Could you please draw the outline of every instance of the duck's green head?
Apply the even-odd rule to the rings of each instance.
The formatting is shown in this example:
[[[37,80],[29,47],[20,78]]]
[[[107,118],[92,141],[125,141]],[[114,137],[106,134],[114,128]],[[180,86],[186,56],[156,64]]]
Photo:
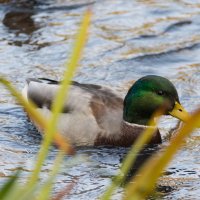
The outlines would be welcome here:
[[[167,79],[163,77],[153,75],[149,75],[142,78],[135,82],[128,92],[125,98],[124,103],[124,112],[123,117],[125,121],[129,122],[143,125],[147,125],[150,119],[155,112],[162,107],[166,108],[165,109],[165,115],[171,115],[185,122],[189,116],[185,109],[180,105],[178,94],[173,84]]]

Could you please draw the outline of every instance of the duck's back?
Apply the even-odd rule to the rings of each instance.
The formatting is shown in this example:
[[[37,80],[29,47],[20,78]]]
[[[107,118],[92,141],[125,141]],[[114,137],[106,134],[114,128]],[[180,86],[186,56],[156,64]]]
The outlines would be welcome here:
[[[58,131],[69,139],[73,144],[78,145],[95,145],[97,139],[101,136],[108,138],[120,138],[121,132],[120,130],[121,126],[123,107],[123,99],[117,94],[109,88],[91,84],[81,84],[77,82],[73,82],[71,86],[67,97],[66,98],[63,110],[59,118]],[[39,112],[46,118],[50,117],[51,111],[51,106],[54,99],[57,91],[59,87],[59,82],[47,79],[27,79],[27,85],[23,91],[23,95],[29,100],[31,99],[36,105]]]

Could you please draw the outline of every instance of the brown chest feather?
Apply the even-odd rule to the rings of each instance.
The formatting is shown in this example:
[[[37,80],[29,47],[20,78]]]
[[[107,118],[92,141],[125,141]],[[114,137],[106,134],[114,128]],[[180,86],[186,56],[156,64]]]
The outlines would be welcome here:
[[[104,145],[119,146],[128,147],[134,144],[134,143],[140,134],[142,134],[147,127],[139,125],[134,124],[134,125],[124,122],[122,122],[121,127],[121,133],[120,137],[106,137],[100,134],[97,137],[94,145],[98,146],[100,145]],[[162,142],[159,130],[156,128],[154,133],[148,144],[158,144],[162,143]]]

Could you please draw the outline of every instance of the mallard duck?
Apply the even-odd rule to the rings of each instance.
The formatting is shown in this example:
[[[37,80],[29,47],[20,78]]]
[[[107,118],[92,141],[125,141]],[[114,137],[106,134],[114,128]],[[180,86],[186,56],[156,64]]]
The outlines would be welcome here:
[[[131,146],[139,135],[147,128],[148,122],[155,111],[163,105],[165,105],[165,115],[171,115],[183,121],[184,121],[188,118],[188,114],[180,103],[177,91],[173,84],[167,79],[163,77],[154,75],[149,75],[139,79],[132,85],[124,99],[110,88],[92,84],[84,84],[76,82],[72,82],[68,97],[66,101],[57,126],[59,132],[70,140],[72,144],[79,146],[94,146],[101,145],[124,146]],[[47,119],[51,113],[51,106],[59,86],[59,81],[41,78],[39,79],[27,79],[27,84],[22,92],[25,98],[35,103],[39,112]],[[157,128],[149,144],[158,144],[162,142],[161,136],[159,131]]]

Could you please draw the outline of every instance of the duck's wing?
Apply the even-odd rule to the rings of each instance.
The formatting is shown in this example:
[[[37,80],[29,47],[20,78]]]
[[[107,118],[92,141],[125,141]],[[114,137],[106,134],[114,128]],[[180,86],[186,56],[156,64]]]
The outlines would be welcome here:
[[[107,137],[117,137],[120,133],[120,127],[122,119],[123,105],[123,99],[110,88],[104,87],[98,85],[90,84],[84,84],[73,81],[65,101],[63,110],[62,112],[63,122],[60,122],[60,126],[66,136],[73,138],[72,142],[78,145],[85,139],[87,143],[87,137],[92,138],[88,144],[89,145],[93,145],[94,140],[99,134],[103,135]],[[60,85],[60,82],[48,79],[43,78],[41,79],[27,79],[27,84],[22,92],[25,97],[29,100],[32,100],[37,106],[39,111],[47,117],[51,111],[51,107],[56,95]],[[74,135],[82,134],[79,138]]]
[[[121,96],[111,89],[110,88],[92,84],[81,84],[77,82],[73,82],[73,86],[75,86],[80,88],[87,94],[88,92],[91,96],[91,97],[89,101],[89,106],[92,113],[97,123],[101,130],[103,130],[103,133],[99,133],[102,135],[106,135],[106,137],[112,137],[117,138],[120,136],[121,132],[121,124],[123,117],[123,100]]]
[[[94,109],[98,109],[96,107],[101,105],[101,107],[111,108],[115,109],[119,108],[121,109],[123,105],[123,99],[115,92],[109,88],[93,84],[84,84],[73,81],[69,92],[68,97],[66,97],[66,102],[64,106],[63,112],[67,112],[67,110],[70,110],[70,106],[73,106],[76,101],[76,105],[79,107],[78,105],[83,106],[83,104],[81,104],[82,100],[87,100]],[[22,92],[23,96],[28,100],[32,100],[36,105],[36,106],[40,108],[45,107],[50,109],[53,102],[56,94],[60,86],[60,82],[58,81],[45,78],[39,78],[37,79],[33,78],[29,78],[28,80],[27,78],[27,83]]]

